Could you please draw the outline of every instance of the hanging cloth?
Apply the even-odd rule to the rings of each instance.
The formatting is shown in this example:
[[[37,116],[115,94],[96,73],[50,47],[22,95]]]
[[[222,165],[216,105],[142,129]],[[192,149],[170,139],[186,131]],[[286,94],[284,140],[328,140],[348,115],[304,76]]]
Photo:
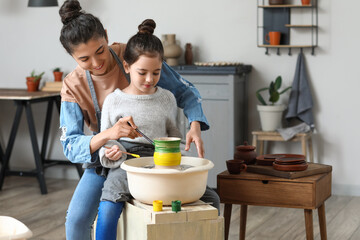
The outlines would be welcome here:
[[[306,69],[304,56],[301,51],[298,56],[295,73],[289,100],[287,113],[285,117],[289,122],[293,118],[297,118],[302,121],[309,125],[311,129],[314,129],[314,120],[312,111],[313,103],[312,97],[310,89],[308,82]]]

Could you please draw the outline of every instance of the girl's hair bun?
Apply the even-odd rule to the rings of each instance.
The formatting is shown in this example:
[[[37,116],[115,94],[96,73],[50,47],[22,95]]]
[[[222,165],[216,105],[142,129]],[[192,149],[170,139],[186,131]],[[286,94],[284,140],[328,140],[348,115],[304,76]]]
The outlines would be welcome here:
[[[61,7],[59,11],[59,14],[61,18],[62,23],[65,25],[69,23],[72,20],[78,17],[83,14],[85,14],[80,10],[82,9],[79,2],[76,0],[66,0]]]
[[[150,19],[147,19],[143,21],[138,27],[139,33],[142,34],[147,34],[152,35],[154,32],[155,27],[156,29],[156,24],[154,20]]]

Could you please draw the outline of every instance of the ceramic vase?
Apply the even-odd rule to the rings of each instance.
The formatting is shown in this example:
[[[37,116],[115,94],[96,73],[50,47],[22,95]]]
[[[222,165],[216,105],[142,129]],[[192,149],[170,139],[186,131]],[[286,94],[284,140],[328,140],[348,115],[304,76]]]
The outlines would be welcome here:
[[[236,150],[234,154],[234,159],[237,160],[242,160],[246,163],[244,164],[254,164],[256,161],[257,154],[255,151],[255,146],[249,145],[248,145],[247,141],[244,141],[244,145],[242,145],[236,146]]]
[[[176,39],[176,35],[174,34],[167,34],[166,36],[165,34],[164,49],[164,56],[168,65],[173,66],[179,65],[178,64],[178,59],[181,55],[182,51],[181,47],[177,44]]]
[[[189,43],[187,43],[185,47],[185,64],[188,65],[192,65],[193,63],[193,58],[192,45]]]
[[[154,139],[155,148],[154,157],[155,168],[176,168],[180,165],[181,159],[180,144],[181,140],[180,138],[170,137],[162,137],[164,138],[160,138]]]

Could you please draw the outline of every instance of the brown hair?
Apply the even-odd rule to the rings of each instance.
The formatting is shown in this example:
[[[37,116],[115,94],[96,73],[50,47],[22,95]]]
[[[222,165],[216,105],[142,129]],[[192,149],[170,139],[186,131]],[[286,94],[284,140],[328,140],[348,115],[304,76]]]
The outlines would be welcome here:
[[[59,13],[62,23],[64,24],[61,30],[60,41],[67,52],[71,55],[73,51],[73,47],[79,44],[83,43],[87,43],[90,39],[95,38],[103,37],[107,38],[105,30],[102,24],[99,19],[91,14],[82,11],[80,4],[77,0],[66,0],[60,8]]]
[[[145,19],[138,27],[138,33],[131,37],[128,42],[124,54],[124,60],[130,65],[137,61],[140,56],[142,55],[155,56],[159,56],[163,62],[164,56],[164,51],[162,43],[160,39],[153,34],[156,27],[155,21],[151,19]]]

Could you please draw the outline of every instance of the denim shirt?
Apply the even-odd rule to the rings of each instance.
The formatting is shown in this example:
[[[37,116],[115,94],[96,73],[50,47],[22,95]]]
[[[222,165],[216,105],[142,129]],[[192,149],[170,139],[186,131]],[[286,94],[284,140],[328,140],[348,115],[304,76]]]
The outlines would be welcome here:
[[[84,118],[80,107],[77,103],[64,101],[61,103],[60,122],[61,135],[60,140],[63,147],[63,151],[67,159],[74,163],[94,163],[97,161],[98,151],[96,151],[92,154],[90,154],[90,141],[93,136],[91,135],[85,135],[84,130]],[[201,97],[198,91],[193,84],[181,77],[181,75],[176,72],[164,62],[161,73],[160,79],[157,85],[163,88],[167,89],[173,93],[176,99],[178,107],[184,109],[184,113],[190,123],[194,121],[200,121],[201,130],[204,131],[209,129],[209,125],[202,109],[201,102]]]

